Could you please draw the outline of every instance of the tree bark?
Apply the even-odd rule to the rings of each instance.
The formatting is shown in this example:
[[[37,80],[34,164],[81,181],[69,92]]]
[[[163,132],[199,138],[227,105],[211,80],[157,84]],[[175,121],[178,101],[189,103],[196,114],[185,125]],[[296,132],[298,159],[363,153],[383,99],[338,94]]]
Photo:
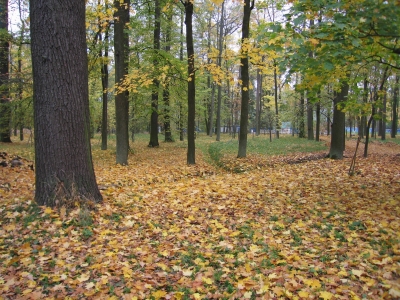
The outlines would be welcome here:
[[[316,124],[315,137],[315,141],[320,141],[320,135],[321,117],[321,106],[320,97],[320,93],[318,93],[318,98],[319,96],[318,102],[316,104]]]
[[[242,82],[241,91],[242,95],[241,108],[240,124],[239,141],[238,158],[246,157],[247,147],[247,140],[249,104],[249,64],[248,53],[243,53],[242,51],[240,59],[240,75]],[[244,8],[242,28],[242,43],[245,43],[249,37],[250,29],[250,19],[251,11],[254,6],[254,0],[244,0]]]
[[[187,134],[188,143],[187,158],[188,165],[195,164],[195,79],[194,56],[193,33],[192,23],[193,11],[193,3],[191,0],[187,0],[184,2],[185,10],[186,38],[187,49],[188,71],[188,111]]]
[[[158,102],[159,88],[160,82],[155,74],[153,81],[153,87],[151,99],[152,99],[151,105],[152,109],[151,115],[150,130],[150,138],[149,147],[159,147],[158,136]],[[160,5],[159,0],[155,0],[154,3],[155,7],[154,16],[154,24],[153,47],[154,53],[153,64],[155,73],[158,73],[158,64],[159,66],[158,58],[160,47],[161,23],[160,19],[161,15],[161,9]]]
[[[307,98],[307,136],[308,140],[314,140],[314,136],[313,121],[313,105],[311,101],[311,97],[309,95]]]
[[[10,130],[11,132],[11,112],[9,96],[9,46],[7,34],[3,33],[0,38],[0,142],[11,143]],[[8,0],[0,0],[0,29],[8,33]]]
[[[255,121],[256,125],[256,136],[259,136],[260,134],[261,114],[261,98],[262,80],[263,78],[259,68],[257,68],[256,80],[257,84],[256,93],[256,117]]]
[[[163,91],[164,113],[164,123],[165,137],[164,141],[167,142],[172,142],[174,141],[172,135],[171,127],[170,108],[170,85],[169,78],[167,78],[165,84]],[[173,15],[172,12],[168,12],[168,24],[165,39],[166,43],[165,48],[166,53],[169,53],[171,49],[171,28],[173,19]]]
[[[392,110],[392,119],[391,134],[391,138],[395,138],[397,133],[398,124],[398,112],[399,92],[399,88],[400,90],[399,84],[399,80],[400,76],[398,75],[396,75],[395,80],[395,85],[393,91]]]
[[[104,56],[103,53],[103,48],[101,45],[99,52],[100,61],[101,67],[102,94],[102,117],[101,138],[102,142],[101,146],[101,150],[107,150],[108,121],[108,92],[109,74],[108,70],[109,42],[109,26],[107,26],[104,33],[105,34],[104,39]],[[99,20],[99,40],[101,41],[102,34],[101,29],[100,17]],[[108,4],[106,0],[105,8],[108,9]],[[100,5],[100,0],[98,4]]]
[[[73,203],[79,199],[85,204],[88,199],[97,202],[102,201],[102,197],[98,189],[93,168],[90,141],[90,131],[86,34],[85,25],[85,2],[78,0],[65,1],[53,0],[30,0],[31,44],[33,79],[34,116],[35,136],[35,163],[36,183],[35,199],[38,204],[54,207],[69,202]]]
[[[278,98],[278,92],[277,69],[277,65],[274,61],[274,87],[275,95],[274,93],[275,109],[275,118],[276,134],[276,138],[278,138],[279,140],[280,122],[279,117]]]
[[[128,73],[129,41],[129,37],[126,26],[129,22],[129,12],[130,0],[125,0],[121,3],[120,0],[115,0],[114,3],[116,10],[114,17],[114,40],[115,62],[115,81],[116,85],[121,84]],[[119,90],[115,96],[116,131],[116,164],[127,165],[128,163],[129,139],[129,92],[125,89],[123,90]]]
[[[300,97],[299,114],[299,138],[305,138],[305,130],[304,113],[305,100],[304,97],[304,91],[301,91],[300,93]]]
[[[336,159],[343,159],[343,154],[345,147],[345,113],[339,109],[340,104],[345,101],[348,95],[349,87],[347,80],[343,80],[341,83],[341,88],[340,92],[336,93],[334,100],[333,121],[332,126],[331,143],[330,147],[329,158]]]
[[[223,43],[224,37],[223,33],[224,25],[224,7],[225,1],[223,1],[221,7],[221,16],[219,25],[218,42],[218,47],[219,55],[217,59],[217,64],[220,69],[222,65],[222,59]],[[216,131],[216,141],[220,141],[221,129],[221,113],[222,91],[222,81],[218,84],[217,99],[217,110]]]
[[[386,122],[387,98],[387,94],[385,93],[383,97],[384,97],[382,105],[383,105],[381,111],[381,133],[380,131],[381,140],[386,140]]]

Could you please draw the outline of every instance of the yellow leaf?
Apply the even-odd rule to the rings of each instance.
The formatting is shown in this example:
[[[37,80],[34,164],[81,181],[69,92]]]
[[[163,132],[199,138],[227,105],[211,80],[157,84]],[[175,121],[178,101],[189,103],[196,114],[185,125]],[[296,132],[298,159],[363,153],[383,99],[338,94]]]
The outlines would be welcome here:
[[[179,300],[183,298],[182,297],[184,296],[184,293],[180,292],[176,292],[174,295],[175,299]]]
[[[157,266],[159,267],[164,271],[168,270],[168,266],[166,266],[166,265],[162,263],[158,263]]]
[[[163,251],[159,253],[161,254],[161,255],[165,257],[168,257],[170,254],[170,252],[166,250]]]
[[[165,295],[168,293],[162,290],[159,290],[154,292],[153,291],[152,295],[155,299],[159,299],[165,297]]]
[[[222,4],[224,0],[211,0],[214,4],[219,5],[221,5]]]
[[[194,293],[193,296],[195,299],[201,299],[204,297],[202,296],[198,293]]]
[[[316,288],[317,289],[321,287],[320,281],[316,279],[305,279],[304,282],[306,284],[312,288]]]
[[[44,213],[48,214],[52,214],[53,210],[49,207],[47,207],[44,211]]]
[[[24,289],[26,290],[22,291],[22,294],[25,295],[30,294],[32,291],[32,289]]]
[[[212,283],[213,285],[213,280],[210,278],[203,277],[202,280],[204,282],[207,284],[211,285]]]
[[[320,293],[319,297],[325,300],[328,300],[332,298],[333,296],[333,294],[329,292],[325,291],[324,291],[320,292]]]
[[[298,295],[302,298],[308,298],[309,297],[309,293],[306,291],[303,290],[299,291]]]

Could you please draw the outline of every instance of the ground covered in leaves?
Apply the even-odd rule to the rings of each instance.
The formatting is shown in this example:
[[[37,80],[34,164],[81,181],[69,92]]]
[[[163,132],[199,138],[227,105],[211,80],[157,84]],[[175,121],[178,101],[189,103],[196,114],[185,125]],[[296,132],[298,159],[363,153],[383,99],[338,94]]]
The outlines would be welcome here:
[[[238,160],[234,157],[224,157],[225,170],[205,163],[201,153],[197,153],[197,166],[186,166],[186,149],[175,144],[161,144],[160,148],[147,148],[145,143],[135,143],[128,167],[116,166],[113,151],[93,150],[97,179],[105,201],[94,212],[85,209],[57,210],[36,206],[33,201],[34,174],[27,162],[20,166],[0,166],[0,299],[364,299],[395,299],[400,297],[400,146],[386,145],[376,149],[371,145],[371,154],[366,160],[359,149],[354,176],[349,176],[348,171],[354,148],[348,149],[344,160],[323,159],[320,154],[294,154],[288,157],[251,155],[246,159]]]

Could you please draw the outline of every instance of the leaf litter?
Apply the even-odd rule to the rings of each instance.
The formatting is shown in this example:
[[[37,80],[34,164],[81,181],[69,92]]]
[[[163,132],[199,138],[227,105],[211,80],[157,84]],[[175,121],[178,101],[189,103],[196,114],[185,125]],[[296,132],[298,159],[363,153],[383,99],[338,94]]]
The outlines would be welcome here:
[[[231,172],[205,163],[199,152],[196,166],[186,166],[186,149],[167,143],[156,149],[148,149],[145,144],[135,143],[135,154],[130,157],[128,166],[115,166],[112,151],[93,151],[97,180],[105,201],[92,212],[82,207],[71,210],[39,207],[33,202],[34,186],[34,173],[27,165],[0,168],[0,299],[273,299],[395,299],[400,297],[400,205],[400,158],[394,154],[372,154],[368,159],[357,157],[356,176],[347,175],[351,155],[340,161],[323,159],[317,154],[308,157],[295,154],[293,160],[283,156],[272,157],[254,156],[240,160],[233,157],[224,157],[224,164],[233,166]]]

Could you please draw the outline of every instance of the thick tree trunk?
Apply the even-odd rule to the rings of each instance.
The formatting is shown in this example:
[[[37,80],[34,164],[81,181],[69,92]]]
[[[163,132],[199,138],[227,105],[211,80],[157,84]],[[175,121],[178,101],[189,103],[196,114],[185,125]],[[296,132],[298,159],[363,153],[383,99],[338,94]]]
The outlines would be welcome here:
[[[334,106],[333,117],[332,130],[330,150],[329,154],[329,158],[336,159],[343,159],[343,154],[345,147],[345,112],[341,111],[339,107],[341,103],[345,101],[348,95],[349,87],[347,80],[342,83],[340,92],[335,95],[334,100]]]
[[[154,76],[153,83],[153,89],[151,98],[152,100],[151,104],[152,110],[151,114],[150,131],[150,138],[149,147],[159,147],[158,134],[158,110],[159,86],[160,84],[157,76]],[[161,15],[161,9],[160,5],[159,0],[155,0],[154,3],[155,7],[154,20],[154,29],[153,42],[154,56],[153,63],[154,69],[157,74],[158,71],[158,57],[160,48],[161,28],[161,23],[160,19]]]
[[[116,85],[121,84],[128,72],[129,44],[129,37],[126,26],[129,22],[129,12],[130,0],[125,0],[121,3],[120,0],[115,0],[114,3],[116,10],[114,15],[115,19],[114,26],[114,40],[115,62],[115,81]],[[127,165],[128,163],[129,139],[129,92],[126,90],[119,90],[115,96],[116,131],[116,164]]]
[[[242,81],[241,92],[242,95],[241,108],[240,124],[239,141],[238,158],[246,157],[247,147],[247,140],[249,104],[249,61],[247,52],[242,52],[240,60],[240,77]],[[250,19],[251,11],[254,6],[254,1],[244,0],[244,10],[242,28],[242,43],[245,43],[249,37],[250,29]]]
[[[186,35],[187,50],[188,70],[188,111],[187,134],[188,143],[187,158],[187,164],[195,164],[195,79],[194,56],[193,33],[192,25],[193,9],[193,3],[191,0],[187,0],[184,2],[185,8],[185,13]]]
[[[398,124],[398,111],[399,95],[399,91],[400,89],[399,84],[399,80],[400,76],[398,75],[396,75],[395,80],[395,85],[393,91],[392,110],[392,119],[391,134],[391,138],[395,138],[397,133]]]
[[[0,37],[0,142],[5,142],[10,143],[11,141],[10,135],[11,129],[11,111],[9,97],[9,86],[8,88],[9,80],[9,44],[7,38],[7,34],[3,33]],[[8,0],[0,0],[0,29],[8,33]]]
[[[35,199],[39,205],[56,206],[62,206],[66,201],[89,200],[100,202],[102,198],[96,183],[91,154],[89,110],[87,57],[85,22],[85,2],[78,0],[65,1],[53,0],[31,0],[30,5],[31,37],[32,67],[33,71],[33,91],[34,107],[36,184]]]

